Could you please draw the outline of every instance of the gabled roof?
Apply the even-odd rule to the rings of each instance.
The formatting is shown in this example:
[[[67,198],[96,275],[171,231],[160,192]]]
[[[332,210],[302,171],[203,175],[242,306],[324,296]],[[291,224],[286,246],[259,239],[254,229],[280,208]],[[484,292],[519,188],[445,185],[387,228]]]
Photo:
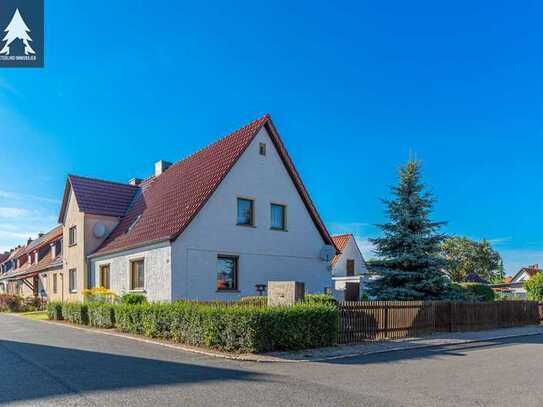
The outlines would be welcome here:
[[[21,255],[27,254],[39,249],[44,245],[49,243],[57,239],[62,236],[63,232],[62,224],[57,226],[33,241],[28,245],[24,249],[24,250],[19,253],[19,257]]]
[[[73,175],[68,175],[59,217],[59,222],[63,223],[64,218],[67,207],[70,190],[74,193],[78,205],[81,212],[92,214],[116,217],[120,217],[124,216],[138,188],[137,186],[85,177]]]
[[[174,164],[159,176],[145,181],[136,195],[126,214],[94,255],[104,254],[160,241],[176,239],[185,229],[199,212],[261,129],[266,128],[291,178],[325,243],[334,245],[293,164],[273,124],[269,115],[265,115],[222,139],[206,147],[185,159]]]
[[[332,268],[339,260],[343,251],[346,247],[351,238],[354,238],[352,234],[343,234],[341,235],[337,235],[331,236],[332,239],[339,252],[332,260],[331,263]]]
[[[539,269],[539,265],[531,265],[533,266],[524,267],[519,270],[513,277],[512,280],[513,282],[517,280],[525,271],[527,273],[530,278],[534,276],[536,274],[543,271]]]

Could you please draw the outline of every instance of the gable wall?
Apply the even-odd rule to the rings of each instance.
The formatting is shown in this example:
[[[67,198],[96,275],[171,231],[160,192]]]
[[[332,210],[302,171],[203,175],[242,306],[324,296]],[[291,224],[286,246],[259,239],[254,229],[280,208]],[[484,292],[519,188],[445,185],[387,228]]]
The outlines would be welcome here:
[[[320,250],[325,244],[307,210],[270,139],[266,130],[262,129],[236,164],[189,226],[172,244],[172,289],[174,298],[222,299],[233,300],[241,296],[256,295],[255,284],[266,284],[268,280],[296,280],[305,282],[307,292],[323,292],[324,288],[331,286],[330,275],[327,264],[319,259]],[[239,293],[224,293],[216,291],[216,266],[218,254],[239,256]],[[237,201],[238,197],[255,199],[255,227],[236,226]],[[287,205],[287,232],[270,230],[270,206],[271,202]],[[259,153],[260,142],[266,143],[267,155],[262,157]]]

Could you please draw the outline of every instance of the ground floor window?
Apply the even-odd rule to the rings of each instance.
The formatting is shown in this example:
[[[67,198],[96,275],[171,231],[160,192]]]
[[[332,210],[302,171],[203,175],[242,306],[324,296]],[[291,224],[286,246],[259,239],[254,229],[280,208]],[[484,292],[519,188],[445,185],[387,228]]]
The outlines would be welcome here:
[[[75,269],[70,269],[69,272],[69,288],[70,292],[75,292],[77,289],[77,270]]]
[[[100,268],[100,286],[107,289],[110,289],[110,265],[108,264],[106,265],[101,265]]]
[[[131,261],[130,266],[130,290],[144,290],[144,260],[144,259]]]
[[[217,291],[238,291],[238,258],[234,256],[229,256],[219,255],[217,259]]]

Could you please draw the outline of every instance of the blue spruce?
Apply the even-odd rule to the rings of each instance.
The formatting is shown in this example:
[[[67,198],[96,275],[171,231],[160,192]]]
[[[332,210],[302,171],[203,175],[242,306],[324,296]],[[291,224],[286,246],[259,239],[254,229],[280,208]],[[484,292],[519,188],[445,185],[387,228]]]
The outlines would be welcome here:
[[[377,226],[383,231],[383,237],[370,240],[376,247],[375,253],[380,258],[370,263],[371,272],[377,277],[368,283],[368,293],[371,297],[381,300],[433,300],[446,298],[450,292],[450,282],[442,272],[447,266],[446,260],[440,254],[440,244],[447,237],[438,231],[446,222],[434,222],[430,220],[434,199],[421,182],[421,169],[420,162],[411,160],[400,170],[400,181],[398,186],[392,188],[393,199],[384,201],[390,222]]]

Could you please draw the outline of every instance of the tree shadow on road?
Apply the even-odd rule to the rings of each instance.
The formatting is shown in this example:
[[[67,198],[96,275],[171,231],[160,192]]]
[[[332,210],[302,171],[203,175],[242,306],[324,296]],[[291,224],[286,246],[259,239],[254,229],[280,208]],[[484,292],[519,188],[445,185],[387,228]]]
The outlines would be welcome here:
[[[257,373],[240,370],[200,366],[200,365],[112,354],[4,340],[0,340],[0,368],[1,372],[0,389],[0,404],[59,396],[66,396],[96,391],[104,391],[131,388],[145,388],[158,385],[188,385],[196,383],[219,381],[250,381],[257,380]]]

